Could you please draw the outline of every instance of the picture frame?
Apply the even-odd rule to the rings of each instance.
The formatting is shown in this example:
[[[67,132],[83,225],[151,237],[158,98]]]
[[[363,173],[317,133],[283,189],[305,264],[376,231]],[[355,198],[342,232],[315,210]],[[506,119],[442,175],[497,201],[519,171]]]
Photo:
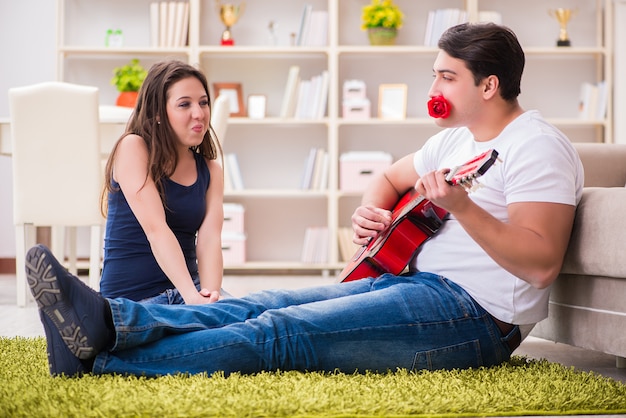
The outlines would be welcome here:
[[[252,119],[264,119],[266,115],[266,103],[267,99],[265,95],[259,94],[251,94],[248,96],[247,109],[248,117]]]
[[[214,97],[217,98],[221,94],[227,95],[229,97],[230,109],[230,117],[246,117],[246,111],[244,105],[242,83],[231,83],[217,82],[213,83]]]
[[[379,89],[378,118],[382,119],[406,119],[407,88],[407,84],[380,84]]]

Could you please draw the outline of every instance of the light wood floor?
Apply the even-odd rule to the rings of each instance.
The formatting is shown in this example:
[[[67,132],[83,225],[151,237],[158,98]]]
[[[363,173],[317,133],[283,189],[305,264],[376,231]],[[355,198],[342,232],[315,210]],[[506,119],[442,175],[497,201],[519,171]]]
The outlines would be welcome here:
[[[542,358],[587,371],[592,371],[619,381],[626,382],[626,369],[619,369],[615,367],[615,357],[601,353],[585,350],[532,337],[528,337],[513,354],[533,358]],[[30,337],[45,336],[39,318],[37,308],[34,301],[30,301],[27,307],[19,309],[16,305],[16,288],[14,275],[0,275],[0,336],[10,337],[19,336]],[[224,288],[235,296],[242,296],[253,291],[272,288],[296,288],[331,283],[335,280],[331,277],[313,276],[225,276],[224,281]]]

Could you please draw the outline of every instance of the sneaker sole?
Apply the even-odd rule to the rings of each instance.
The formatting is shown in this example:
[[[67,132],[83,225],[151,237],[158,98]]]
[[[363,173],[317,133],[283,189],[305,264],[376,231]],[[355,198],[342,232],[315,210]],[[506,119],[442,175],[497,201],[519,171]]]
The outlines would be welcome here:
[[[26,272],[28,284],[40,310],[52,321],[59,332],[63,340],[72,353],[77,357],[84,360],[95,356],[95,350],[89,343],[89,339],[81,329],[81,325],[72,308],[63,297],[53,267],[47,258],[47,254],[43,249],[36,247],[28,251],[26,258]]]
[[[77,376],[81,376],[87,373],[86,369],[79,359],[71,353],[66,345],[64,340],[61,339],[58,331],[47,315],[40,311],[40,315],[44,328],[47,344],[47,355],[50,374],[53,376],[58,376],[63,375],[71,377]]]

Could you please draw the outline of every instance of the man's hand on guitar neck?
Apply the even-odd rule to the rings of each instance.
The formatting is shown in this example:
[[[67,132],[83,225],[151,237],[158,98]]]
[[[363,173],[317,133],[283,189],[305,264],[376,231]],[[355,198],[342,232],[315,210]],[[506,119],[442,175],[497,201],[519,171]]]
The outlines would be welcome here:
[[[457,187],[452,185],[445,178],[451,169],[442,169],[427,173],[416,181],[415,188],[419,194],[423,196],[434,204],[452,213],[465,208],[471,204],[471,200],[468,196],[467,190],[463,187]]]
[[[352,216],[352,227],[354,232],[353,239],[353,243],[360,245],[366,245],[370,240],[374,238],[391,224],[392,216],[392,211],[375,207],[371,205],[365,205],[357,208]]]

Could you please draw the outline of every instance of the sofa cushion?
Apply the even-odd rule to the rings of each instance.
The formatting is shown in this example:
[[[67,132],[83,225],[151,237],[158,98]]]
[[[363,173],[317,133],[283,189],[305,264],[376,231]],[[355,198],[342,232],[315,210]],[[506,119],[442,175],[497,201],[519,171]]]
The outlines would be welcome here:
[[[621,278],[626,278],[626,255],[624,251],[626,240],[626,187],[586,187],[583,191],[583,195],[580,203],[577,208],[572,235],[562,269],[563,273]]]
[[[578,152],[584,168],[585,174],[585,179],[584,183],[585,187],[623,187],[626,183],[626,144],[581,143],[573,143]]]

